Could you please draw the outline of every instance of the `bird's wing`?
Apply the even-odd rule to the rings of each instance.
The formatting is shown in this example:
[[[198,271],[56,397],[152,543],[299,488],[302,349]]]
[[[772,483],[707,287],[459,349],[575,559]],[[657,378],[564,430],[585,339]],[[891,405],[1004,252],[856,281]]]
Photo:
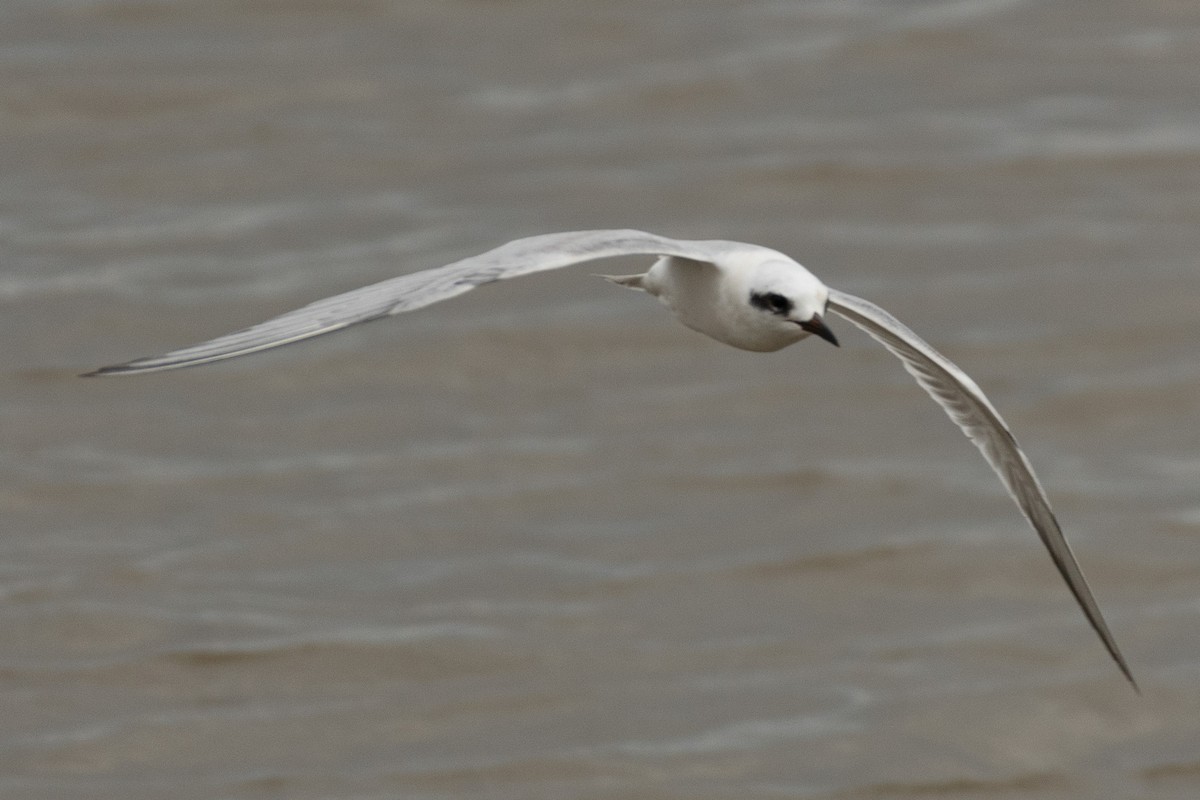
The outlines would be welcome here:
[[[1133,676],[1108,627],[1058,523],[1047,498],[1029,462],[1009,428],[979,387],[967,374],[882,308],[863,299],[830,289],[829,307],[874,338],[901,360],[904,367],[961,428],[996,472],[1048,550],[1052,559],[1090,623],[1129,682],[1137,689]]]
[[[535,272],[551,270],[593,260],[630,255],[666,255],[706,262],[733,244],[722,242],[679,241],[635,230],[598,230],[549,234],[515,240],[487,252],[441,267],[409,274],[324,299],[237,332],[174,351],[101,368],[87,375],[124,375],[188,367],[240,356],[306,339],[363,322],[410,311],[457,296],[483,284]]]

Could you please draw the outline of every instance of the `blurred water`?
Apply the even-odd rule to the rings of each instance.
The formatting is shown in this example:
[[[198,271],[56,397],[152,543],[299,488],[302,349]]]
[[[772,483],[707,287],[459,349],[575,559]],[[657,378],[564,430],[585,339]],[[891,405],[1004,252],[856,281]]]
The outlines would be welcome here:
[[[1200,789],[1199,352],[1200,250],[1200,8],[1188,3],[875,2],[344,2],[195,3],[142,0],[0,2],[0,387],[0,717],[0,793],[7,798],[718,798],[1193,798]],[[889,355],[841,325],[841,350],[810,343],[768,357],[729,350],[678,326],[652,302],[574,271],[493,286],[423,313],[238,363],[135,380],[78,381],[77,371],[218,335],[322,296],[540,232],[621,225],[682,237],[746,239],[789,251],[830,284],[880,301],[975,375],[1020,434],[1144,688],[1141,699],[1126,688],[990,471]]]

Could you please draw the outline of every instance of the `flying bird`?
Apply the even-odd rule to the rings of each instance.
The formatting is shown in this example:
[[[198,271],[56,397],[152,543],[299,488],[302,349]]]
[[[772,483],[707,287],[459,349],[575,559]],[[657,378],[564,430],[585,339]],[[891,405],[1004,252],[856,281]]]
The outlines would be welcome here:
[[[683,325],[731,346],[748,351],[772,352],[814,335],[836,346],[839,342],[825,319],[830,311],[848,320],[893,353],[982,453],[1041,540],[1082,611],[1126,679],[1137,689],[1130,669],[1106,623],[1028,460],[1002,417],[971,377],[885,310],[868,301],[828,287],[795,260],[773,249],[739,242],[677,240],[635,230],[596,230],[549,234],[520,239],[442,267],[412,273],[324,299],[240,331],[177,350],[94,370],[89,376],[130,375],[195,366],[269,349],[366,322],[411,311],[451,298],[491,282],[612,257],[639,255],[658,257],[647,273],[604,277],[619,285],[648,293],[668,308]]]

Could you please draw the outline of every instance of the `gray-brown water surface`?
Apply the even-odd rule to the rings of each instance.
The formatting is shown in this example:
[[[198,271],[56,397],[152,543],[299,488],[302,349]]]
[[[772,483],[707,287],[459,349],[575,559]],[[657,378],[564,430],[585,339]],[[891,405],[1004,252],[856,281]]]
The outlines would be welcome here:
[[[1200,789],[1200,5],[1183,2],[602,2],[9,0],[0,4],[0,447],[0,796],[7,798],[1195,798]],[[842,323],[840,351],[815,341],[768,356],[732,351],[680,327],[651,301],[572,270],[493,286],[425,312],[230,364],[138,379],[79,381],[78,371],[218,335],[322,296],[542,232],[621,225],[679,237],[744,239],[786,250],[830,284],[878,301],[968,369],[1012,423],[1040,474],[1145,693],[1135,697],[1102,650],[1037,542],[981,458],[888,354]]]

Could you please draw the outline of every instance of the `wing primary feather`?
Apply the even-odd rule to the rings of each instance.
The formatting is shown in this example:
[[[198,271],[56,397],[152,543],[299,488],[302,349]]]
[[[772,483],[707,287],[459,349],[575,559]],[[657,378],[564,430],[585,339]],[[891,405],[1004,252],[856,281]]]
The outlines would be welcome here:
[[[1092,627],[1128,682],[1138,692],[1137,683],[1104,618],[1031,465],[1005,422],[975,382],[957,366],[881,307],[860,298],[835,290],[830,290],[829,308],[860,328],[900,359],[904,367],[944,410],[982,452],[1046,547],[1054,563]]]
[[[237,332],[157,356],[146,357],[88,372],[84,376],[130,375],[196,366],[286,345],[368,321],[413,310],[457,296],[485,283],[605,258],[632,255],[674,255],[698,261],[707,261],[734,243],[715,241],[681,241],[634,230],[594,230],[540,235],[516,240],[445,266],[404,275],[323,299]]]

